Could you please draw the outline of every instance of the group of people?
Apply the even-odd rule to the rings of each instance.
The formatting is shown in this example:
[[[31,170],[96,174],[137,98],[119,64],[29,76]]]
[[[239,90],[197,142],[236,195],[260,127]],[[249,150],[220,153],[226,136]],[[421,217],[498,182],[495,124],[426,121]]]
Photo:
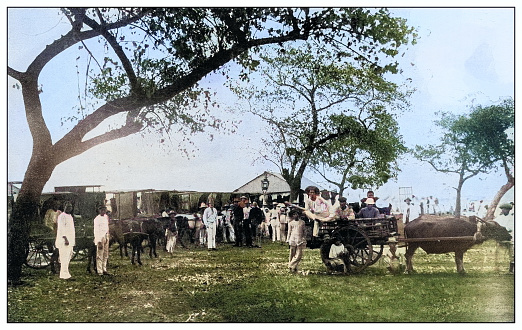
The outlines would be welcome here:
[[[309,219],[314,221],[313,238],[318,236],[320,223],[339,220],[353,220],[357,218],[375,218],[381,215],[375,204],[377,198],[372,191],[368,192],[367,197],[361,200],[362,207],[356,214],[344,196],[339,198],[333,206],[320,195],[319,187],[309,186],[304,190],[308,197],[304,208],[288,203],[279,203],[275,202],[269,207],[260,208],[256,201],[252,203],[246,195],[234,199],[231,205],[225,205],[222,210],[218,211],[210,200],[208,205],[201,203],[201,213],[193,215],[196,220],[195,226],[200,230],[195,231],[196,239],[202,244],[206,243],[209,250],[217,250],[216,237],[220,233],[223,242],[232,243],[237,247],[261,247],[261,238],[267,238],[275,242],[287,243],[290,247],[289,266],[290,272],[297,272],[306,244],[305,222],[301,219],[303,213]],[[177,229],[170,226],[165,230],[167,252],[172,252],[176,244]],[[174,211],[170,211],[169,215],[174,227],[176,223]],[[338,259],[340,252],[332,259]]]
[[[54,245],[52,260],[59,262],[60,266],[59,278],[69,280],[73,279],[69,271],[69,265],[74,253],[73,249],[76,244],[76,237],[74,219],[72,214],[73,210],[73,206],[71,202],[65,202],[62,212],[56,208],[50,208],[46,214],[44,221],[47,226],[53,229],[56,234]],[[94,238],[94,242],[96,249],[96,270],[99,275],[110,275],[107,271],[107,264],[109,256],[109,243],[110,239],[109,226],[109,217],[105,206],[98,207],[98,215],[93,219]]]
[[[375,204],[377,198],[372,191],[367,192],[367,197],[361,200],[361,208],[356,214],[344,197],[339,197],[336,203],[332,205],[320,196],[319,188],[310,185],[305,190],[308,197],[303,208],[289,203],[283,204],[274,203],[270,208],[260,208],[256,202],[250,203],[249,198],[245,196],[235,199],[231,205],[227,205],[219,212],[212,201],[201,205],[201,214],[194,214],[195,238],[201,244],[206,244],[209,250],[217,250],[216,239],[218,232],[222,235],[222,241],[232,243],[236,246],[260,247],[261,238],[266,238],[289,245],[289,255],[288,268],[291,273],[297,273],[307,243],[306,228],[302,215],[313,221],[312,239],[318,236],[321,223],[339,220],[354,220],[358,218],[376,218],[382,216]],[[59,278],[70,279],[69,266],[75,244],[75,232],[72,203],[66,202],[62,211],[51,207],[47,212],[44,220],[46,225],[53,229],[56,235],[54,255],[59,254],[60,271]],[[98,275],[108,275],[107,266],[109,255],[109,218],[105,205],[98,208],[98,215],[93,219],[94,231],[94,243],[96,247],[96,269]],[[342,243],[340,237],[334,237],[329,253],[327,265],[328,270],[337,269],[346,272],[343,256],[347,252]],[[165,233],[167,251],[172,253],[178,236],[178,229],[176,225],[176,212],[170,210],[167,214],[171,219],[171,223],[167,227]],[[504,204],[499,207],[502,211],[496,219],[500,224],[513,231],[512,204]],[[399,258],[395,255],[396,247],[395,242],[390,241],[389,269]],[[407,213],[406,219],[410,218],[415,214]],[[412,202],[409,198],[405,203]]]
[[[319,188],[315,186],[309,186],[304,190],[308,197],[302,210],[308,219],[313,220],[314,224],[312,232],[312,240],[318,237],[320,227],[323,222],[354,220],[357,218],[377,218],[381,216],[379,209],[375,206],[375,202],[378,198],[374,196],[374,191],[367,192],[367,197],[361,200],[361,209],[356,213],[348,203],[345,197],[339,197],[337,201],[333,205],[320,196]],[[297,223],[293,221],[294,217],[290,216],[290,222],[287,241],[291,247],[288,265],[290,272],[297,272],[299,263],[302,258],[302,253],[306,245],[306,239],[302,238],[304,225],[303,220],[295,219]],[[343,255],[347,252],[341,241],[341,237],[333,237],[333,243],[330,248],[328,262],[327,266],[329,270],[341,267],[343,272],[346,272],[346,266],[343,260]],[[294,227],[297,231],[291,231]]]
[[[240,198],[234,199],[231,205],[225,205],[222,209],[218,211],[211,200],[208,204],[202,203],[200,207],[200,213],[194,214],[191,220],[192,225],[190,235],[200,245],[206,244],[209,250],[217,250],[216,242],[232,243],[238,247],[260,247],[262,238],[271,238],[273,242],[278,241],[284,242],[286,240],[287,222],[288,215],[285,207],[276,203],[270,208],[261,209],[256,202],[250,203],[249,198],[242,196]],[[177,215],[175,211],[171,210],[166,214],[171,218],[171,222],[165,230],[166,248],[167,252],[173,252],[179,232],[179,225],[176,219]]]
[[[314,221],[312,236],[317,238],[321,222],[340,220],[352,220],[358,218],[372,218],[379,217],[379,211],[375,206],[376,198],[371,190],[361,202],[363,207],[356,214],[344,197],[338,198],[337,202],[333,205],[321,197],[318,187],[310,186],[304,189],[308,197],[304,209],[288,203],[284,204],[273,203],[271,207],[260,208],[256,202],[251,203],[246,195],[235,199],[231,205],[226,205],[221,211],[217,210],[212,201],[201,205],[201,213],[194,214],[194,239],[199,241],[201,245],[206,244],[209,251],[217,250],[216,237],[219,232],[222,236],[222,241],[233,243],[238,247],[261,247],[261,238],[267,238],[275,242],[287,243],[290,247],[288,268],[292,272],[297,272],[307,242],[306,237],[305,224],[302,218],[303,212],[309,219]],[[75,242],[74,221],[72,215],[72,204],[66,203],[63,212],[55,212],[56,222],[52,225],[56,230],[56,237],[55,246],[58,250],[61,265],[60,278],[67,279],[71,278],[68,268],[72,255]],[[94,243],[96,247],[96,267],[98,275],[107,275],[107,262],[109,254],[109,220],[106,207],[102,206],[98,209],[99,213],[94,220]],[[170,223],[165,230],[166,250],[172,254],[178,237],[178,231],[175,211],[171,210],[165,215],[171,218]],[[333,262],[340,259],[340,255],[346,251],[334,243],[330,255]]]

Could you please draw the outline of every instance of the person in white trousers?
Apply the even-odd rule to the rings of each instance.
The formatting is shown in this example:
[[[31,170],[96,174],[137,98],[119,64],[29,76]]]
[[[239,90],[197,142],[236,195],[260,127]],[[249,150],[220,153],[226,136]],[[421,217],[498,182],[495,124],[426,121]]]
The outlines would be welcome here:
[[[59,254],[60,264],[61,264],[59,277],[62,279],[70,279],[71,275],[69,272],[69,264],[73,254],[73,248],[75,245],[75,232],[74,221],[72,215],[73,207],[71,203],[67,202],[64,207],[64,211],[59,216],[57,220],[57,231],[55,243],[55,247],[59,250]]]
[[[105,206],[100,206],[98,209],[99,214],[95,217],[94,222],[94,243],[97,247],[96,260],[96,267],[98,275],[108,275],[107,268],[107,263],[109,255],[109,242],[110,238],[109,233],[109,218],[106,212],[107,210]]]
[[[203,217],[203,222],[206,226],[208,249],[211,250],[217,250],[216,245],[217,220],[218,213],[216,208],[214,208],[212,203],[208,203],[208,207],[204,210]]]
[[[270,212],[270,224],[272,228],[272,240],[273,242],[277,241],[281,241],[280,231],[279,212],[277,208],[277,203],[274,203],[273,208]]]

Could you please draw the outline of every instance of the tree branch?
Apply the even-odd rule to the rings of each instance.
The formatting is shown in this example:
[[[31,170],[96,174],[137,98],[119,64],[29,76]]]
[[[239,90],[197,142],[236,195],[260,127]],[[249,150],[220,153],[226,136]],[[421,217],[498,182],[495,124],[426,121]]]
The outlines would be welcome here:
[[[59,162],[61,162],[78,155],[98,145],[134,134],[138,132],[142,129],[142,125],[136,122],[131,122],[117,129],[114,129],[85,141],[79,143],[73,148],[69,148],[65,149],[61,146],[62,142],[55,144],[55,148],[61,151],[57,156]]]

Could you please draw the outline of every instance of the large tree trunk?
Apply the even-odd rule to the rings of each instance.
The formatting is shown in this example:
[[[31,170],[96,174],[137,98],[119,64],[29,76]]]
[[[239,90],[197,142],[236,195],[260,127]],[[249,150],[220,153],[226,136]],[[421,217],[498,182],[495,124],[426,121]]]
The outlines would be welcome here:
[[[487,212],[484,220],[489,221],[489,220],[493,220],[495,211],[500,201],[507,191],[509,191],[513,186],[514,188],[514,177],[510,177],[509,179],[508,177],[508,182],[501,187],[488,207],[488,211]]]
[[[297,200],[298,200],[301,183],[301,179],[299,178],[300,179],[295,178],[290,184],[289,182],[290,188],[290,202],[292,203]]]
[[[37,220],[39,203],[41,194],[46,183],[49,179],[56,165],[52,162],[50,158],[37,157],[33,155],[27,170],[17,199],[10,218],[8,221],[8,249],[7,254],[8,260],[8,284],[19,284],[21,280],[22,267],[26,258],[26,250],[28,246],[31,229],[31,225]]]
[[[299,195],[300,188],[301,186],[302,174],[293,175],[288,169],[283,168],[281,173],[283,177],[290,187],[290,203],[292,203],[298,199]]]

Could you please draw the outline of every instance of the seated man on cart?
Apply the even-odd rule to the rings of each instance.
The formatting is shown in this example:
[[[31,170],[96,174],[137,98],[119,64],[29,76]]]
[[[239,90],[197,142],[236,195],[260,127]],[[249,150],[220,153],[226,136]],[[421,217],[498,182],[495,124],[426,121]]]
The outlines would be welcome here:
[[[351,220],[355,219],[355,214],[352,208],[348,205],[345,197],[339,197],[339,204],[334,210],[323,198],[319,196],[319,189],[314,186],[308,186],[305,190],[309,197],[308,201],[305,205],[304,213],[309,219],[314,220],[314,225],[312,235],[314,237],[319,237],[319,229],[322,222],[329,222],[339,220]]]
[[[366,201],[366,207],[363,208],[357,213],[356,218],[377,218],[381,215],[380,214],[379,210],[375,207],[375,201],[371,198],[367,198]]]
[[[314,225],[312,235],[314,237],[319,237],[319,232],[320,222],[325,221],[333,221],[332,215],[330,211],[331,207],[319,194],[319,188],[315,186],[309,186],[305,189],[305,193],[308,195],[308,199],[305,204],[304,213],[310,220],[314,220]]]
[[[347,204],[347,199],[344,197],[339,197],[338,202],[339,200],[339,205],[333,209],[333,218],[336,220],[346,221],[347,220],[354,220],[355,218],[355,214],[351,206]]]

